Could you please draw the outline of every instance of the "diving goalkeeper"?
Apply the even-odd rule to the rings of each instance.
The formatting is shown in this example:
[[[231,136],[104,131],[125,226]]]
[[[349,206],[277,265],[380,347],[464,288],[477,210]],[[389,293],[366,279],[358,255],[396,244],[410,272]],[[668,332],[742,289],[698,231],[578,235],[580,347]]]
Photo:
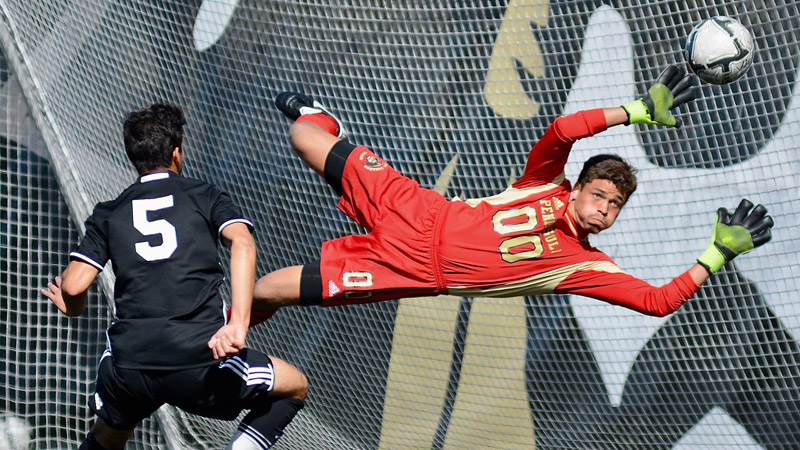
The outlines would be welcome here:
[[[338,208],[370,232],[364,235],[351,235],[322,243],[320,260],[271,272],[256,282],[254,310],[262,314],[251,319],[251,325],[268,318],[278,307],[297,304],[331,306],[443,294],[474,297],[502,297],[556,293],[588,296],[649,315],[666,316],[681,307],[711,275],[734,257],[770,241],[773,222],[764,207],[743,199],[733,214],[720,207],[712,232],[711,244],[691,268],[659,288],[622,271],[608,255],[590,245],[588,237],[612,226],[636,187],[635,169],[617,155],[601,154],[588,159],[573,187],[565,177],[564,168],[571,148],[576,141],[621,124],[645,124],[676,127],[681,123],[670,111],[695,98],[694,79],[676,66],[668,66],[643,97],[620,107],[587,110],[557,118],[530,152],[523,176],[504,192],[487,198],[451,201],[405,177],[365,147],[347,142],[341,122],[321,105],[302,93],[283,92],[276,97],[276,106],[294,122],[288,136],[296,153],[340,194]]]

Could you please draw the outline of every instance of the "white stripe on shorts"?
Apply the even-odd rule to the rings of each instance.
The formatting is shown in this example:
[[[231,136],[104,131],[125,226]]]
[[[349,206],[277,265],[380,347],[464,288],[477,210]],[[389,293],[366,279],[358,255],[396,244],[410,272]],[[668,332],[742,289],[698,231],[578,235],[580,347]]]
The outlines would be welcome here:
[[[245,381],[248,386],[253,385],[263,384],[267,385],[268,390],[272,390],[274,386],[274,371],[272,366],[264,367],[258,366],[252,367],[244,360],[237,356],[232,356],[219,365],[222,368],[228,368]]]

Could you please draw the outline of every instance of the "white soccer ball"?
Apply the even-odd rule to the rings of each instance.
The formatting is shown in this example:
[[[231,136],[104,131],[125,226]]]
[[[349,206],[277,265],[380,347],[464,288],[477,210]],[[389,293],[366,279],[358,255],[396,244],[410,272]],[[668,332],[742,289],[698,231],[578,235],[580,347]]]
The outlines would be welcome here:
[[[689,35],[686,45],[686,59],[691,70],[703,81],[718,85],[730,83],[737,80],[743,76],[751,66],[755,51],[755,45],[753,37],[749,30],[736,19],[725,16],[716,16],[704,20],[695,26]]]

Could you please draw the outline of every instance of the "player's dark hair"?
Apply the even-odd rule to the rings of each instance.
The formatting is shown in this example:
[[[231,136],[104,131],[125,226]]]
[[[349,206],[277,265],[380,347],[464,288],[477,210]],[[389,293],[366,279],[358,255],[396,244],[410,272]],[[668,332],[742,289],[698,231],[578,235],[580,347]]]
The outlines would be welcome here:
[[[129,112],[125,118],[123,128],[124,142],[127,156],[140,174],[170,166],[173,152],[176,147],[182,147],[183,139],[183,127],[186,123],[184,115],[180,108],[171,104],[156,103],[147,108]]]
[[[614,154],[601,154],[593,156],[586,161],[580,173],[576,184],[584,186],[594,180],[598,179],[610,181],[620,192],[624,196],[625,202],[633,193],[637,187],[637,182],[636,177],[637,169],[630,165],[619,156]]]

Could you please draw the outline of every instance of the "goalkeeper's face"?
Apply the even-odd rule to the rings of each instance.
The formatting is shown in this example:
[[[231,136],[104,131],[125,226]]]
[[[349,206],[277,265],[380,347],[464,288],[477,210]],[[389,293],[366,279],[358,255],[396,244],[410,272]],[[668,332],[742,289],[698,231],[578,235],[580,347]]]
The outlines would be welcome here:
[[[591,234],[596,234],[612,226],[623,206],[626,200],[623,195],[611,181],[603,179],[595,179],[583,185],[577,184],[573,190],[569,210],[578,227]]]

